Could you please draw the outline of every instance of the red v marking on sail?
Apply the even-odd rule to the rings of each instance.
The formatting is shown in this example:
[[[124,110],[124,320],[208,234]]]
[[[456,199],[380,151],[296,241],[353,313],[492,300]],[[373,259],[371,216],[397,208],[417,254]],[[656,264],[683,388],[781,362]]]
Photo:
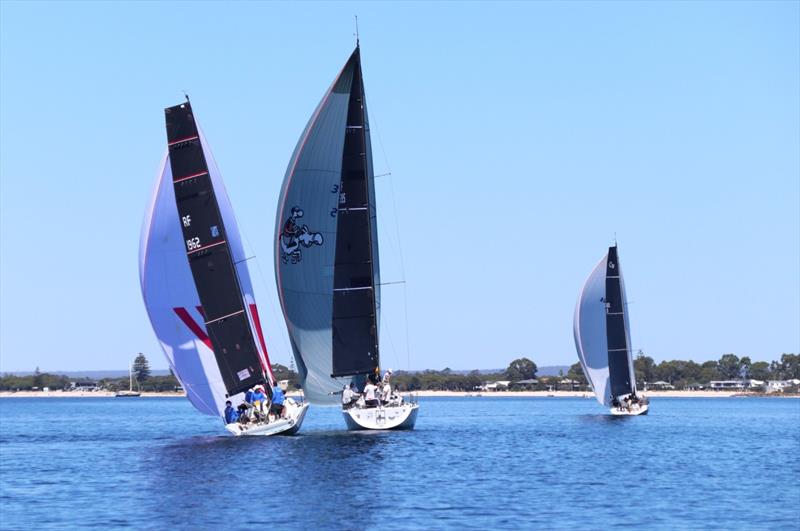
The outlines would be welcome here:
[[[174,307],[173,310],[181,320],[195,335],[199,339],[210,349],[213,351],[213,347],[209,337],[206,333],[188,312],[186,308],[180,307]],[[202,312],[201,307],[198,307],[198,311]]]
[[[253,323],[257,332],[259,341],[263,351],[266,360],[262,360],[262,365],[266,365],[266,367],[262,367],[268,370],[273,380],[275,379],[269,359],[268,353],[263,334],[257,309],[256,304],[253,303],[249,304],[253,320]],[[266,364],[263,362],[266,361]]]

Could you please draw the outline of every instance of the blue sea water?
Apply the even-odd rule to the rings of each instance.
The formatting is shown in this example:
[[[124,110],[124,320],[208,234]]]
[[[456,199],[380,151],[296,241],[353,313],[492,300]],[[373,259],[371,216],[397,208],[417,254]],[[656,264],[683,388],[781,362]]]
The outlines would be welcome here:
[[[130,528],[135,529],[261,528],[284,529],[607,529],[618,527],[653,529],[800,529],[800,399],[652,399],[650,416],[614,419],[590,398],[423,398],[416,430],[408,432],[346,432],[339,410],[311,407],[301,432],[295,437],[237,438],[226,435],[219,421],[197,414],[185,399],[130,399],[76,398],[0,400],[0,529]]]

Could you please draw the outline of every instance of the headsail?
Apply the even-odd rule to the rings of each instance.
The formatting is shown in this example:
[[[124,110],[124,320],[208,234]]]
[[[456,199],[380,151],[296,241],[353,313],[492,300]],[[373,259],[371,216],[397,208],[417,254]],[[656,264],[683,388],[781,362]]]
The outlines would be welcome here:
[[[306,397],[314,403],[337,403],[339,398],[334,395],[350,377],[374,372],[378,366],[379,292],[378,248],[374,185],[368,120],[361,73],[360,52],[357,47],[317,107],[299,140],[288,166],[281,193],[276,221],[276,279],[282,307]]]
[[[200,177],[207,188],[202,193],[204,198],[216,199],[218,220],[217,229],[224,235],[229,255],[234,263],[239,285],[236,296],[223,299],[237,299],[246,319],[246,330],[239,330],[242,336],[259,337],[259,344],[249,349],[257,353],[247,364],[255,365],[253,373],[262,373],[264,366],[269,370],[269,362],[260,329],[253,291],[235,218],[219,172],[202,133],[195,128],[184,138],[195,136],[193,152],[203,154],[205,175],[182,180],[187,174],[173,180],[173,162],[168,151],[163,161],[156,184],[151,205],[144,219],[140,249],[140,279],[143,295],[151,323],[173,371],[185,390],[190,401],[201,412],[212,415],[221,415],[224,410],[225,397],[241,389],[239,385],[228,387],[214,352],[214,340],[221,344],[226,337],[216,333],[215,326],[207,326],[209,306],[216,312],[215,300],[202,305],[187,254],[187,238],[183,233],[183,222],[176,206],[175,190],[184,183],[184,187],[196,186]],[[188,221],[196,227],[204,220],[202,212],[199,216],[193,210]],[[225,371],[230,373],[232,363],[223,356]],[[210,225],[207,230],[212,234]]]
[[[610,407],[614,397],[635,393],[635,381],[630,346],[627,312],[627,303],[622,275],[617,256],[617,249],[614,245],[597,265],[587,279],[576,305],[574,320],[574,338],[579,358],[585,374],[593,387],[598,401],[602,404]]]

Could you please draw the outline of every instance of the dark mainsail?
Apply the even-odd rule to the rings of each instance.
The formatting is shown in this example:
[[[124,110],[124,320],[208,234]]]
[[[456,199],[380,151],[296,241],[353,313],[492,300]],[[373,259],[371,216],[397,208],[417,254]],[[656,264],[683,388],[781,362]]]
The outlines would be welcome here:
[[[188,102],[165,109],[165,114],[169,153],[175,196],[189,263],[201,305],[207,331],[228,396],[232,396],[266,380],[265,373],[244,305],[241,288],[229,244],[191,107]]]
[[[377,239],[372,169],[369,161],[368,128],[359,51],[357,47],[350,59],[353,63],[353,75],[348,104],[337,212],[332,324],[332,377],[373,373],[379,364],[377,309],[376,299]]]
[[[613,397],[634,393],[635,389],[631,377],[631,372],[627,328],[625,317],[624,298],[621,280],[621,272],[618,260],[617,249],[616,245],[609,248],[606,266],[605,295],[606,311],[606,326],[608,349],[608,362],[611,393]]]

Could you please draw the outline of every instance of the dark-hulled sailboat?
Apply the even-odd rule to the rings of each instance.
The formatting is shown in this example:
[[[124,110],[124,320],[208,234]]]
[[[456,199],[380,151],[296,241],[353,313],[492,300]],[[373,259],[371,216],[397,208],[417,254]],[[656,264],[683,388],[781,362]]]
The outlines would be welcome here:
[[[219,172],[204,138],[196,125],[191,105],[188,101],[165,110],[168,149],[155,188],[152,204],[145,218],[140,249],[140,278],[143,295],[150,319],[174,374],[181,383],[193,405],[203,413],[224,417],[225,402],[230,399],[235,407],[242,403],[246,390],[262,385],[268,394],[274,382],[241,240],[235,218]],[[235,435],[270,435],[278,433],[292,434],[300,428],[307,407],[288,399],[283,417],[270,422],[226,424],[226,429]]]
[[[368,380],[379,377],[379,342],[380,282],[375,192],[369,124],[362,76],[360,50],[358,45],[318,105],[301,136],[289,163],[281,191],[276,221],[276,279],[281,303],[305,395],[312,403],[332,405],[338,403],[343,387],[352,383],[359,388]],[[352,407],[342,409],[350,429],[411,429],[415,421],[419,405],[397,400],[377,407]]]
[[[637,394],[631,347],[627,302],[623,277],[618,258],[616,242],[594,269],[586,281],[576,306],[574,321],[574,335],[577,352],[585,375],[592,386],[598,401],[610,409],[613,415],[638,415],[647,413],[649,406],[647,399]]]

